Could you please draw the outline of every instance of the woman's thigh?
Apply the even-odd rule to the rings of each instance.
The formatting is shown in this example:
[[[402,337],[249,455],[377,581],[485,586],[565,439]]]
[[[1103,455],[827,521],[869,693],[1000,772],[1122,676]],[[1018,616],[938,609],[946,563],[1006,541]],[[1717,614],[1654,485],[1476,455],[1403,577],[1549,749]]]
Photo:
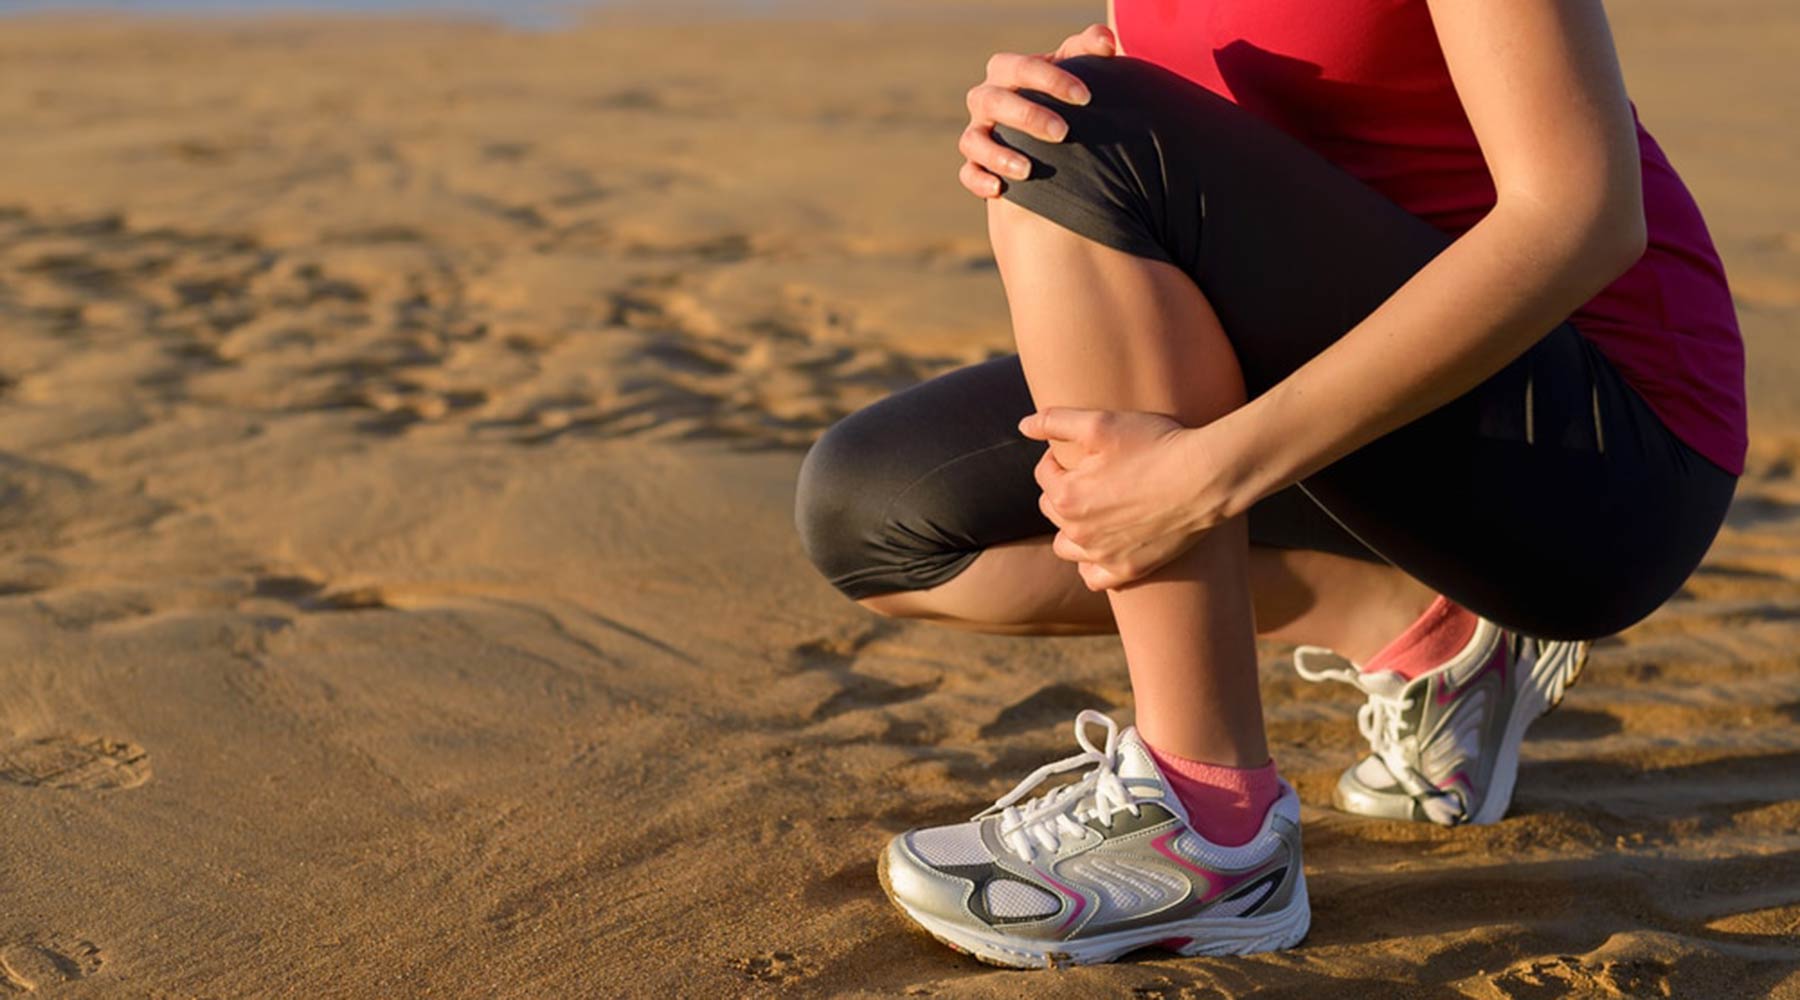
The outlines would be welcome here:
[[[1704,553],[1722,518],[1735,479],[1680,444],[1575,327],[1565,322],[1471,392],[1303,481],[1301,488],[1350,535],[1384,558],[1458,601],[1500,622],[1543,637],[1587,637],[1615,631],[1646,615],[1676,590]],[[1183,269],[1206,295],[1233,346],[1252,397],[1272,386],[1337,340],[1450,243],[1451,239],[1269,123],[1162,67],[1127,57],[1079,57],[1060,64],[1086,81],[1094,99],[1076,108],[1031,91],[1024,96],[1053,106],[1071,125],[1065,141],[1051,144],[999,125],[995,136],[1034,161],[1029,179],[1007,182],[1002,195],[1090,239]]]

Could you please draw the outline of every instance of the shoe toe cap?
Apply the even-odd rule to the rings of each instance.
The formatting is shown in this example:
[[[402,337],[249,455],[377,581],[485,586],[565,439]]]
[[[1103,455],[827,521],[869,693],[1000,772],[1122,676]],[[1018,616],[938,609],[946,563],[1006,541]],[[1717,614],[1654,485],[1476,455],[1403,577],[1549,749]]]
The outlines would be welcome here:
[[[1343,772],[1334,790],[1334,804],[1342,811],[1379,818],[1406,820],[1414,819],[1415,801],[1398,783],[1378,758],[1370,756]]]
[[[888,844],[881,858],[879,869],[882,884],[888,896],[910,913],[921,913],[942,919],[966,921],[972,918],[965,903],[975,884],[971,881],[936,869],[922,859],[909,843],[911,832],[894,837]]]

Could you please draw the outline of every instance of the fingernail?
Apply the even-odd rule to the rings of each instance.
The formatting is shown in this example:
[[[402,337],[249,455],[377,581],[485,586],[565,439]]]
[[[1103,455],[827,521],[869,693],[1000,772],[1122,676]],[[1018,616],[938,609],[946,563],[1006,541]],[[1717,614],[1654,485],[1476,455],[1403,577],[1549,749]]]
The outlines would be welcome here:
[[[1084,86],[1077,85],[1070,92],[1070,98],[1072,103],[1079,105],[1086,105],[1091,99],[1091,92]]]
[[[1068,125],[1060,120],[1050,125],[1048,132],[1052,141],[1060,141],[1065,138],[1068,132]]]
[[[1009,173],[1020,179],[1026,178],[1030,171],[1029,163],[1023,157],[1012,157],[1007,160],[1006,166]]]

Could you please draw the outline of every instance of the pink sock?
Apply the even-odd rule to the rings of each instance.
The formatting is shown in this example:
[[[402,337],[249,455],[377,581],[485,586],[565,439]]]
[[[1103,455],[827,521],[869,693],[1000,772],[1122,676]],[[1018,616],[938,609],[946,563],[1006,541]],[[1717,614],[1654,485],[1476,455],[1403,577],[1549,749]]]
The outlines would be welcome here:
[[[1251,840],[1260,829],[1269,807],[1280,795],[1276,766],[1272,760],[1257,768],[1238,768],[1195,761],[1156,749],[1146,742],[1145,746],[1161,770],[1165,779],[1189,814],[1190,826],[1206,839],[1221,846],[1240,846]]]
[[[1358,668],[1364,672],[1395,671],[1410,680],[1449,661],[1466,647],[1476,628],[1478,619],[1475,614],[1440,595],[1413,624]]]

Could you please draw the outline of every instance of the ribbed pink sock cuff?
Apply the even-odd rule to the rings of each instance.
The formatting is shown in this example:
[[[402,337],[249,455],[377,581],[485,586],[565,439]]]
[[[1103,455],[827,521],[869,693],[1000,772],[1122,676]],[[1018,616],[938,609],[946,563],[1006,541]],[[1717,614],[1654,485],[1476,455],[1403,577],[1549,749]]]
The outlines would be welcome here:
[[[1453,658],[1465,648],[1475,631],[1479,619],[1474,613],[1440,595],[1413,624],[1358,669],[1365,672],[1395,671],[1410,680],[1441,665]]]
[[[1221,846],[1235,847],[1247,843],[1260,829],[1269,808],[1282,793],[1274,760],[1255,768],[1238,768],[1195,761],[1159,750],[1146,742],[1146,747],[1162,772],[1165,779],[1188,812],[1191,827],[1209,841]]]

